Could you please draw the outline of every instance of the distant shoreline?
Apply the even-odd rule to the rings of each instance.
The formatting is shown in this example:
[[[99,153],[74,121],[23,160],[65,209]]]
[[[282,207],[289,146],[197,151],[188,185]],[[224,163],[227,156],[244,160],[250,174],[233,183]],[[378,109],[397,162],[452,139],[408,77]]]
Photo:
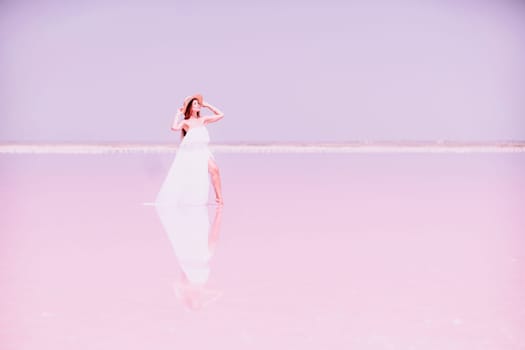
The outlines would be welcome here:
[[[421,141],[372,141],[368,142],[330,143],[288,143],[246,144],[210,144],[210,150],[219,153],[508,153],[525,152],[525,141],[491,142]],[[177,151],[177,145],[169,144],[127,143],[101,143],[97,144],[81,143],[5,143],[0,145],[0,154],[100,154],[123,153],[172,153]]]

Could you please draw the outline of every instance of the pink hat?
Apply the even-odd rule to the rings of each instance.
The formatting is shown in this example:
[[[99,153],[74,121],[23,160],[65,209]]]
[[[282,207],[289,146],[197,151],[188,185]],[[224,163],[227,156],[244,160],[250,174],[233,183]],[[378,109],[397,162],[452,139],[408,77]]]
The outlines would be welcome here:
[[[184,99],[183,108],[182,106],[182,111],[184,114],[186,110],[188,106],[188,105],[193,99],[197,99],[200,105],[201,104],[202,106],[203,102],[203,96],[200,94],[193,94],[195,95],[188,96]]]

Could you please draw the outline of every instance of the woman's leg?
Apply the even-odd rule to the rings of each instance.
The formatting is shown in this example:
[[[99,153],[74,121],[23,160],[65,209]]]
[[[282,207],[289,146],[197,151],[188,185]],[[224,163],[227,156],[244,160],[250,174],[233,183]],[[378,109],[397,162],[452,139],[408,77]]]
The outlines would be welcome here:
[[[215,191],[216,199],[217,204],[222,205],[223,205],[223,201],[221,189],[221,183],[219,169],[215,161],[211,158],[209,158],[208,165],[208,170],[211,176],[212,183]]]

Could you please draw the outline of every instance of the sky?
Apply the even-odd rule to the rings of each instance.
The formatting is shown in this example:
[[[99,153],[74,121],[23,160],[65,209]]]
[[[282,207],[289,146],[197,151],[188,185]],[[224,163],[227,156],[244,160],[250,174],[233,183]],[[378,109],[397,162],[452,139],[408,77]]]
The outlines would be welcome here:
[[[213,142],[251,143],[294,142],[315,143],[322,142],[442,140],[477,141],[525,140],[525,6],[517,1],[437,1],[431,0],[311,1],[128,1],[2,0],[0,9],[0,142],[118,142],[177,143],[180,136],[169,129],[176,110],[188,94],[202,93],[206,101],[224,112],[226,118],[208,127]]]

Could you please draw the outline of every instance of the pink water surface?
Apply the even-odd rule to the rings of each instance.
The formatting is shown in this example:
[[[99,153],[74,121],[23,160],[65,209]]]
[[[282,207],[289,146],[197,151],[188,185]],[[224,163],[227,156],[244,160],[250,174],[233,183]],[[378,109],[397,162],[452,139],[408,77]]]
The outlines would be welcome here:
[[[143,204],[154,199],[174,155],[130,154],[101,155],[0,155],[0,346],[1,350],[128,349],[525,349],[525,154],[293,154],[216,154],[222,175],[225,206],[219,213],[213,205],[195,215],[199,227],[216,227],[206,235],[175,231],[182,226],[165,226],[155,207]]]

